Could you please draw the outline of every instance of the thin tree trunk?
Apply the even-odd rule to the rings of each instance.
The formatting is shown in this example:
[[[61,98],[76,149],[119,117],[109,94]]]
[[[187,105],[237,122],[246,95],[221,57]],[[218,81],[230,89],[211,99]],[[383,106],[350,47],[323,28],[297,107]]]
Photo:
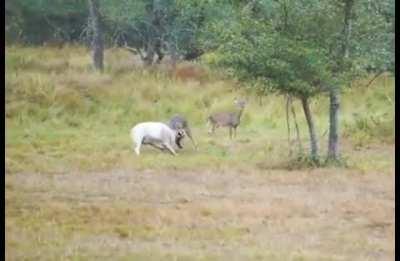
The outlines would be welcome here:
[[[295,126],[297,142],[298,144],[300,154],[301,153],[303,152],[303,147],[301,142],[299,129],[296,116],[295,110],[294,108],[292,98],[290,102],[291,104],[291,109],[293,116]]]
[[[157,50],[157,46],[162,38],[162,28],[163,26],[162,21],[162,17],[160,12],[162,9],[161,2],[163,1],[158,0],[155,0],[148,2],[149,6],[147,8],[147,14],[151,22],[151,27],[149,28],[150,32],[145,48],[146,54],[143,60],[145,66],[149,66],[153,64],[154,60]],[[160,47],[161,49],[161,44]]]
[[[162,46],[163,44],[162,39],[157,39],[155,46],[155,53],[157,54],[157,58],[156,63],[159,64],[160,64],[163,58],[164,58],[164,54],[162,50]]]
[[[168,44],[168,48],[170,53],[171,59],[171,63],[174,70],[176,69],[176,67],[179,57],[177,50],[175,41],[172,41],[172,43]]]
[[[339,150],[339,119],[340,97],[340,91],[337,85],[331,88],[330,93],[330,116],[329,133],[328,152],[327,156],[328,160],[338,160],[340,155]],[[349,56],[349,41],[350,39],[352,26],[351,21],[351,17],[352,9],[354,5],[354,0],[344,0],[345,3],[344,8],[344,21],[343,34],[342,51],[339,64],[340,67],[339,70],[342,70],[341,66],[344,66],[344,62]]]
[[[170,42],[166,42],[167,50],[167,51],[170,55],[170,60],[168,64],[168,73],[170,77],[176,77],[176,70],[179,57],[177,51],[176,46],[174,41],[173,40]]]
[[[146,49],[146,54],[143,59],[145,66],[149,66],[153,64],[154,58],[155,53],[154,44],[153,42],[149,42]]]
[[[286,119],[288,134],[288,143],[289,153],[289,157],[292,153],[291,143],[290,136],[290,128],[289,113],[290,97],[291,96],[287,95],[286,104]]]
[[[103,70],[103,52],[104,48],[103,39],[102,29],[100,23],[99,5],[97,0],[89,0],[89,7],[91,24],[93,32],[93,36],[91,45],[92,47],[93,63],[96,70],[104,71]]]
[[[316,133],[314,122],[312,116],[311,109],[310,111],[309,103],[307,98],[302,98],[301,100],[303,108],[307,122],[308,128],[309,129],[311,153],[311,158],[313,161],[317,161],[319,156],[318,153],[318,139]]]
[[[338,160],[339,156],[339,146],[338,141],[339,137],[338,133],[339,127],[339,114],[340,100],[339,90],[336,88],[330,91],[330,117],[329,134],[328,155],[328,159],[334,160]]]
[[[344,22],[343,35],[342,52],[343,58],[348,58],[349,56],[349,43],[351,35],[352,26],[351,19],[352,11],[354,4],[354,0],[345,0],[344,13]]]

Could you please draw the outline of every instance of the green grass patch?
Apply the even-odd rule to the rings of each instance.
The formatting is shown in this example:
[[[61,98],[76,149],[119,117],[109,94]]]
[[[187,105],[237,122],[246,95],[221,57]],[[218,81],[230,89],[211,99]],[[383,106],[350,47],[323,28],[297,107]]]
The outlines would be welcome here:
[[[157,71],[147,71],[125,60],[127,54],[116,49],[106,51],[107,68],[103,74],[95,73],[90,68],[90,53],[83,47],[67,46],[56,52],[50,48],[33,48],[12,46],[6,48],[6,168],[8,172],[32,171],[49,172],[62,172],[72,170],[100,170],[121,167],[140,169],[161,169],[244,168],[267,169],[272,167],[285,168],[288,158],[287,132],[283,97],[272,95],[264,96],[262,106],[256,93],[238,90],[236,85],[217,74],[201,85],[183,81],[176,81]],[[366,148],[372,144],[392,144],[394,140],[394,80],[383,74],[367,90],[361,85],[344,93],[341,118],[343,137],[350,141],[355,149]],[[133,154],[129,131],[136,123],[143,121],[167,121],[176,112],[188,118],[200,147],[199,151],[194,151],[189,142],[177,158],[146,147],[140,157]],[[249,102],[245,109],[236,140],[228,140],[228,129],[217,129],[217,133],[211,137],[207,133],[206,118],[212,112],[232,110],[234,97],[246,97]],[[326,143],[328,126],[328,97],[321,96],[311,102],[321,144]],[[308,133],[300,103],[296,100],[294,104],[304,146],[308,146]],[[326,151],[320,151],[322,157]]]

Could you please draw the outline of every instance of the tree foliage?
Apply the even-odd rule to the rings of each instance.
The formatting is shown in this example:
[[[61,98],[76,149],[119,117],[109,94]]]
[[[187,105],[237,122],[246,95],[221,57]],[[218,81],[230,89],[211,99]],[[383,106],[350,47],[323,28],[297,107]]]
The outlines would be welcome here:
[[[56,41],[71,42],[78,41],[83,28],[86,23],[88,14],[87,3],[85,0],[72,0],[68,1],[62,0],[6,0],[5,5],[5,29],[6,41],[23,43],[28,44],[41,44],[47,41]]]
[[[340,49],[343,1],[291,0],[225,0],[221,1],[211,0],[188,1],[178,0],[126,0],[120,1],[102,0],[99,2],[104,20],[104,32],[107,45],[117,44],[121,45],[125,44],[146,52],[149,46],[155,45],[156,51],[165,53],[176,52],[180,55],[189,59],[194,58],[225,43],[226,31],[241,30],[243,23],[243,16],[248,16],[252,23],[261,23],[268,26],[269,31],[279,32],[281,36],[294,40],[299,40],[308,48],[317,48],[324,49],[324,55],[335,61]],[[41,44],[46,41],[57,40],[67,42],[81,41],[91,34],[88,25],[88,11],[87,0],[6,0],[5,5],[6,25],[5,29],[7,41],[31,44]],[[350,46],[351,61],[346,69],[353,76],[361,75],[365,72],[390,70],[394,72],[394,0],[375,1],[371,0],[356,0],[354,9],[352,35]],[[247,27],[249,35],[265,29],[259,26],[252,28]]]
[[[248,20],[240,25],[242,30],[234,32],[227,32],[226,43],[220,47],[218,51],[221,58],[218,60],[218,64],[228,67],[233,70],[231,74],[242,80],[252,81],[256,83],[263,83],[267,91],[276,91],[284,94],[289,93],[298,97],[311,97],[325,90],[324,86],[329,83],[332,79],[329,68],[330,64],[326,55],[322,50],[311,48],[307,41],[294,40],[275,31],[268,25],[262,24],[250,19],[245,19]],[[258,33],[250,32],[254,31],[261,30]]]
[[[161,60],[165,53],[184,56],[188,59],[195,58],[203,53],[198,43],[198,36],[206,18],[206,14],[205,10],[208,5],[207,1],[179,1],[175,0],[155,1],[150,1],[146,0],[140,1],[121,1],[117,2],[108,0],[103,0],[103,10],[106,20],[113,29],[111,33],[111,40],[114,44],[126,46],[136,49],[139,54],[145,58],[152,59],[155,51]]]
[[[242,80],[255,82],[254,87],[261,88],[265,92],[274,91],[284,94],[294,95],[302,100],[306,115],[307,99],[321,93],[336,92],[358,77],[364,76],[369,70],[382,71],[391,69],[394,59],[392,46],[393,40],[393,18],[390,8],[392,1],[383,1],[379,4],[366,0],[350,0],[351,9],[347,8],[345,0],[329,1],[305,0],[263,0],[258,1],[238,1],[234,3],[236,10],[234,17],[228,25],[218,22],[213,28],[220,39],[220,44],[218,48],[216,63],[226,67],[231,71],[232,75]],[[310,118],[310,139],[316,138],[312,134],[312,118]],[[351,25],[346,25],[351,19]],[[340,105],[335,103],[330,103],[336,106]]]

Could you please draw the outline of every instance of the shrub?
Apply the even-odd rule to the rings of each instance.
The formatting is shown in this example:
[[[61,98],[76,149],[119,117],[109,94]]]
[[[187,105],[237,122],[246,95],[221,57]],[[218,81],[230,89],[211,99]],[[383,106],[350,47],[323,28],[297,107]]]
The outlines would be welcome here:
[[[357,113],[353,114],[353,119],[344,123],[344,130],[343,135],[351,140],[356,147],[362,147],[374,141],[379,142],[387,142],[389,143],[394,141],[394,115],[388,112],[382,113],[377,112],[373,113],[365,113],[362,115]]]

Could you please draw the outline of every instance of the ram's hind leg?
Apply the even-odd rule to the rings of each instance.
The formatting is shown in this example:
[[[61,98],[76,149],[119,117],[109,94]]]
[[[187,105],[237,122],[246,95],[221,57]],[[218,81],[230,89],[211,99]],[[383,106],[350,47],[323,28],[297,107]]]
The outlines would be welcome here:
[[[140,148],[142,144],[143,140],[143,137],[142,137],[136,133],[134,133],[133,128],[130,133],[131,138],[133,143],[133,149],[138,156],[140,153]]]
[[[137,155],[140,155],[140,149],[142,144],[143,143],[140,142],[136,143],[136,145],[135,149],[134,149]]]

